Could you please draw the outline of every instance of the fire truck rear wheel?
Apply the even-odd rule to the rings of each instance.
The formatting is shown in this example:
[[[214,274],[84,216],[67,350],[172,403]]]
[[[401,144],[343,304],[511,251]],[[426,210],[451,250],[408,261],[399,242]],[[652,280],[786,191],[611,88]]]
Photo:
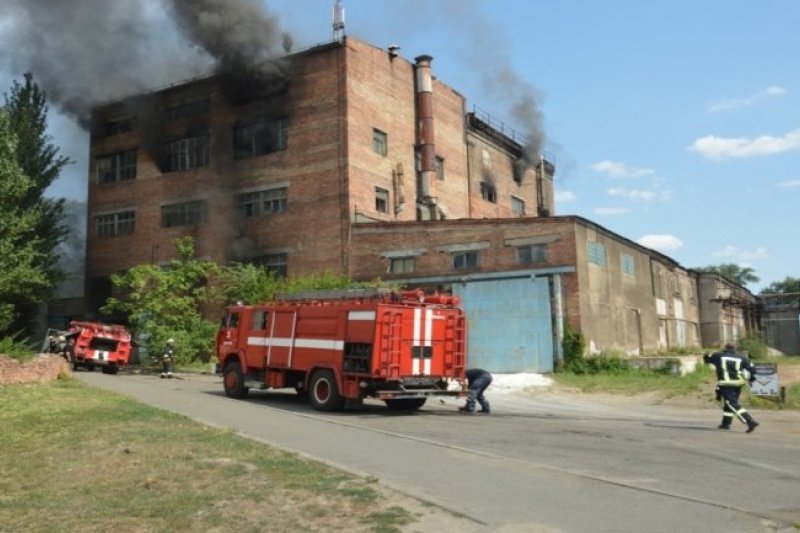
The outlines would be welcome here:
[[[118,367],[114,365],[112,365],[108,366],[102,367],[102,371],[104,374],[108,374],[113,375],[118,373]]]
[[[336,411],[342,409],[345,399],[339,393],[337,384],[334,373],[329,370],[319,370],[314,373],[310,382],[309,395],[309,400],[314,408],[321,411]]]
[[[405,398],[403,399],[385,400],[386,405],[390,410],[401,411],[410,411],[420,409],[426,402],[427,398]]]
[[[242,372],[240,363],[237,361],[232,361],[225,365],[223,382],[226,395],[231,398],[235,398],[239,399],[247,396],[249,389],[244,384],[244,376]]]

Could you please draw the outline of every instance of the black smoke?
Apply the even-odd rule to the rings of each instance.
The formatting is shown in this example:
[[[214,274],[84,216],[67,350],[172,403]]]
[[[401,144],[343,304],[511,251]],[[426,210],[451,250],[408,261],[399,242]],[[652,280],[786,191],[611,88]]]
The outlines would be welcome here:
[[[31,72],[48,94],[49,103],[73,118],[85,129],[89,129],[92,107],[215,72],[237,80],[246,87],[256,85],[248,80],[258,76],[274,77],[282,73],[282,65],[272,59],[279,55],[281,43],[286,41],[275,18],[269,15],[257,0],[4,0],[0,16],[0,68],[17,74]]]

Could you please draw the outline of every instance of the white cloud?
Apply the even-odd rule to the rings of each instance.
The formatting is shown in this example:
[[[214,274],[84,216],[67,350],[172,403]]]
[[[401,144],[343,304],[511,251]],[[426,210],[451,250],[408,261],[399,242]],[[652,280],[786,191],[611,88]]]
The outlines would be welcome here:
[[[767,98],[774,96],[778,96],[788,93],[784,87],[776,86],[769,86],[766,89],[748,97],[728,99],[717,102],[709,106],[708,112],[712,113],[732,110],[753,105]]]
[[[688,149],[695,152],[708,159],[719,160],[727,157],[744,158],[757,156],[770,155],[800,149],[800,128],[787,133],[784,137],[778,138],[767,135],[763,135],[755,138],[724,138],[711,135],[696,140]]]
[[[627,199],[636,202],[642,202],[646,203],[658,200],[659,201],[666,201],[672,199],[672,191],[668,190],[662,190],[652,191],[629,189],[621,187],[607,189],[606,192],[609,196],[626,198]]]
[[[776,185],[779,187],[800,187],[800,179],[795,179],[797,180],[789,180],[780,182]]]
[[[604,208],[595,208],[593,211],[596,215],[614,216],[625,214],[629,212],[629,208]]]
[[[664,253],[675,251],[683,247],[683,242],[675,236],[669,235],[662,235],[651,234],[641,237],[637,242],[638,244]]]
[[[576,195],[570,191],[555,191],[555,202],[571,202],[577,199]]]
[[[767,249],[763,247],[758,247],[754,250],[744,250],[732,245],[727,245],[722,249],[711,253],[714,258],[720,258],[733,259],[739,261],[750,261],[769,258],[769,255]]]
[[[596,171],[617,178],[637,178],[654,174],[653,169],[643,168],[629,167],[624,163],[605,160],[594,164],[591,168]]]

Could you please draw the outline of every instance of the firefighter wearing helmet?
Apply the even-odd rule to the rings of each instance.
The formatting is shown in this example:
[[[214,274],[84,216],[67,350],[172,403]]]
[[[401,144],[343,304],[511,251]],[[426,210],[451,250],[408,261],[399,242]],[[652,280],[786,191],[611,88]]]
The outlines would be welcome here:
[[[175,345],[174,339],[171,338],[167,340],[162,353],[162,369],[161,378],[173,378],[174,345]]]

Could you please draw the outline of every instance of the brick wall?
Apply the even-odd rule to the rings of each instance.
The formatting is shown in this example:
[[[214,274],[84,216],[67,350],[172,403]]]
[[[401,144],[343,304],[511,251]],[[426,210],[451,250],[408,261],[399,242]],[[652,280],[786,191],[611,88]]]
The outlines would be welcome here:
[[[61,373],[70,374],[70,366],[59,356],[43,354],[31,360],[22,362],[5,355],[0,355],[0,385],[22,384],[29,383],[41,383],[55,380]]]

